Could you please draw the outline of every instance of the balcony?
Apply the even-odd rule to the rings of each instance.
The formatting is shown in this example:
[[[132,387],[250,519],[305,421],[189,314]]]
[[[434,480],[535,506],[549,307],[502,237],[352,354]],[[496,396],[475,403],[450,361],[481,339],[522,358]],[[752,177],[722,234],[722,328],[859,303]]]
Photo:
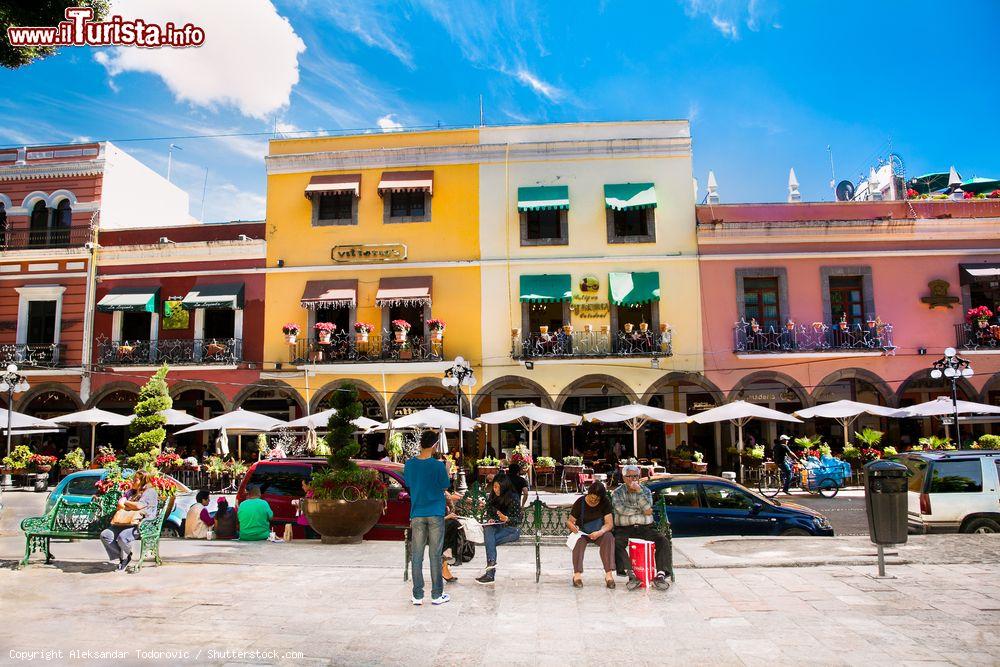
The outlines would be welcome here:
[[[290,348],[291,363],[298,365],[315,364],[336,364],[396,362],[419,362],[440,361],[444,359],[443,334],[439,338],[410,336],[401,341],[391,332],[372,333],[362,337],[352,332],[333,332],[328,343],[321,343],[315,340],[299,340]]]
[[[149,341],[130,341],[116,342],[104,340],[98,342],[98,364],[115,366],[148,366],[166,363],[172,366],[195,365],[234,365],[242,361],[242,339],[228,338],[226,339],[180,339]]]
[[[984,326],[968,323],[956,324],[956,347],[961,350],[974,351],[1000,351],[1000,326],[988,323]]]
[[[895,349],[892,338],[892,325],[874,319],[863,325],[844,325],[830,326],[820,322],[805,324],[790,323],[779,329],[759,326],[754,322],[741,321],[734,326],[734,352],[738,354],[769,354],[827,352],[880,352],[888,355],[894,353]]]
[[[0,250],[45,249],[67,247],[82,246],[91,240],[91,231],[89,227],[83,226],[77,226],[68,228],[24,229],[14,229],[0,230]]]
[[[58,368],[66,366],[65,350],[66,346],[62,344],[2,344],[0,348],[0,364],[4,367],[13,363],[24,369],[39,368]]]
[[[593,331],[568,331],[563,329],[556,332],[537,332],[521,335],[519,329],[512,339],[511,357],[516,360],[531,359],[627,358],[632,357],[652,358],[670,356],[672,352],[672,330],[665,329],[658,332],[637,330],[613,332],[609,330]]]

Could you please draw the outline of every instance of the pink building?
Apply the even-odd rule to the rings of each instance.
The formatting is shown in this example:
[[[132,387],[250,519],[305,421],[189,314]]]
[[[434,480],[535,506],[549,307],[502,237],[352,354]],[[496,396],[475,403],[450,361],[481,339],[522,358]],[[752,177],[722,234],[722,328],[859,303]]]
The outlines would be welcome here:
[[[844,398],[902,407],[950,393],[950,383],[929,378],[930,365],[950,346],[972,361],[975,377],[960,382],[959,398],[1000,404],[1000,324],[996,316],[1000,303],[1000,200],[702,205],[696,210],[704,320],[705,386],[716,402],[741,398],[788,412],[810,405]],[[856,430],[868,425],[888,431],[886,443],[911,441],[942,429],[938,420],[880,420],[860,419]],[[821,420],[804,425],[755,423],[749,428],[756,440],[770,442],[780,432],[796,433],[815,428],[833,443],[842,444],[842,431],[833,421]],[[994,314],[984,325],[965,319],[969,308],[986,305]],[[962,437],[971,437],[974,427],[965,425]],[[976,433],[990,425],[975,425]],[[701,439],[712,442],[708,431]]]

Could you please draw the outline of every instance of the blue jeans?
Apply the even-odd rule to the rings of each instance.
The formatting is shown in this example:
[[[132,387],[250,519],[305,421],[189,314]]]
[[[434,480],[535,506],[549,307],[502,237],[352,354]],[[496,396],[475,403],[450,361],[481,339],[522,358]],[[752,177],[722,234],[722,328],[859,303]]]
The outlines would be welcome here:
[[[782,485],[782,491],[788,494],[792,478],[793,467],[787,462],[779,465],[780,474]]]
[[[486,552],[487,563],[495,564],[497,560],[497,546],[503,544],[516,541],[520,538],[521,532],[519,528],[508,526],[491,526],[483,526],[484,534],[484,540]]]
[[[424,582],[423,571],[424,549],[428,546],[431,571],[432,589],[431,593],[432,599],[440,598],[443,593],[442,557],[444,535],[444,516],[433,516],[431,517],[414,517],[410,518],[411,544],[411,569],[413,581],[413,597],[421,600],[424,596]]]

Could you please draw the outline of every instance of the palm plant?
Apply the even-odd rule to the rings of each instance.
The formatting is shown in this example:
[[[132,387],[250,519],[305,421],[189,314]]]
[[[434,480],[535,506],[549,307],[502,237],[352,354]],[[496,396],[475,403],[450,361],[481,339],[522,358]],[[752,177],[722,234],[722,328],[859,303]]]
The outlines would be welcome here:
[[[867,448],[870,449],[874,449],[879,446],[884,435],[884,432],[869,428],[864,428],[861,433],[855,432],[855,438]]]

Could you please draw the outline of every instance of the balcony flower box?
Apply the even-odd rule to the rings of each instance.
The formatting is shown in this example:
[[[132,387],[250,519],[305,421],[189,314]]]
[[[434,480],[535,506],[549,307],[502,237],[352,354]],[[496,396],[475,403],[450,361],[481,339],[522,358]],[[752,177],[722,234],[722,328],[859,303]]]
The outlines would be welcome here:
[[[405,320],[399,319],[391,321],[391,327],[393,331],[395,340],[398,343],[404,343],[411,328],[411,324]]]
[[[443,339],[443,335],[446,325],[444,321],[439,319],[430,319],[425,322],[431,334],[432,341],[441,342]]]
[[[605,335],[606,335],[610,333],[610,325],[601,325],[601,333]]]
[[[639,326],[640,332],[644,333],[648,331],[648,327],[649,327],[648,323],[644,322],[640,322]]]
[[[323,345],[330,344],[334,330],[336,329],[336,325],[330,322],[317,322],[313,328],[317,331],[318,337],[318,342]]]
[[[589,324],[585,324],[584,327],[584,332],[589,334],[593,332],[593,325]]]
[[[542,325],[544,326],[539,326],[539,333],[543,335],[547,335],[548,333],[549,328],[550,327]]]
[[[123,358],[130,358],[135,349],[133,345],[126,344],[122,344],[118,346],[118,352],[119,356]]]
[[[631,333],[633,330],[634,325],[630,323],[625,323],[623,326],[625,333]]]
[[[282,328],[282,332],[285,337],[286,343],[290,345],[294,345],[301,330],[298,324],[294,323],[287,323]]]
[[[975,322],[979,328],[986,328],[990,319],[993,317],[994,313],[988,306],[980,306],[978,307],[969,309],[966,314],[967,320],[971,323]]]
[[[659,329],[662,334],[666,334],[669,329],[669,325],[665,323],[661,323],[659,326]]]
[[[212,357],[223,355],[227,352],[227,346],[223,344],[213,342],[207,345],[205,349],[207,356]]]
[[[412,360],[413,356],[413,352],[411,347],[407,344],[403,343],[405,344],[399,349],[398,354],[398,358],[401,360]]]
[[[369,338],[370,333],[374,330],[374,326],[365,322],[356,322],[354,326],[356,343],[367,343]]]

